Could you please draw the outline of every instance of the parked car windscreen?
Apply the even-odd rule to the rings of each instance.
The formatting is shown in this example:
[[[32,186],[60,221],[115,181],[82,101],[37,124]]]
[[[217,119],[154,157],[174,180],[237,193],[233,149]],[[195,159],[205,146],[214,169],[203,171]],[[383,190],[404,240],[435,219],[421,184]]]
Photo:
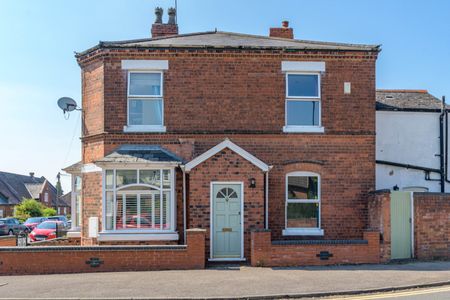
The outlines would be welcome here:
[[[56,229],[56,224],[58,223],[54,222],[44,222],[40,224],[36,227],[39,229]]]
[[[24,222],[27,223],[36,223],[40,222],[42,218],[40,217],[32,217],[34,218],[29,218]]]

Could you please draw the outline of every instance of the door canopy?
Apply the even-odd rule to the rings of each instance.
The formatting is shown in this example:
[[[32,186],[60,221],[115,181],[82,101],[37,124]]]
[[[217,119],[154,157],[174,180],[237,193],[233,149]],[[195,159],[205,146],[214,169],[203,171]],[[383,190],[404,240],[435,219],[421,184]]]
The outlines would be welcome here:
[[[188,172],[190,171],[198,165],[210,158],[224,149],[227,148],[231,150],[239,155],[262,170],[262,171],[267,172],[270,170],[270,166],[265,163],[254,156],[228,139],[225,140],[202,154],[186,164],[185,167],[185,171]]]

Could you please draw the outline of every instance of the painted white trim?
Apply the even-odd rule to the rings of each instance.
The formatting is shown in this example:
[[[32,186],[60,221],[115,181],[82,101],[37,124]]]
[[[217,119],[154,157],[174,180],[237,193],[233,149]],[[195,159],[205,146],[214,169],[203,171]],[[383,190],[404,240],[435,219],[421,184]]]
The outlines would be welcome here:
[[[124,170],[133,169],[164,169],[177,167],[181,164],[177,162],[170,162],[164,163],[158,162],[140,163],[129,162],[123,163],[115,162],[117,163],[107,162],[97,162],[98,165],[103,169],[119,169],[117,170],[126,169]]]
[[[286,99],[291,100],[297,100],[302,101],[300,100],[307,101],[315,101],[313,100],[320,101],[321,99],[321,77],[319,73],[315,73],[295,72],[287,72],[285,75],[285,80],[286,86],[285,95]],[[317,81],[318,95],[316,96],[299,96],[289,95],[289,81],[288,79],[289,75],[304,75],[315,76],[317,77]]]
[[[98,241],[174,241],[179,239],[179,235],[175,232],[167,233],[156,233],[144,234],[140,233],[130,234],[112,233],[100,232],[98,237]]]
[[[125,133],[134,132],[166,132],[166,126],[156,125],[126,125],[122,128]]]
[[[244,186],[243,182],[227,181],[211,181],[210,184],[210,255],[209,259],[218,259],[213,257],[213,231],[214,220],[213,215],[214,217],[213,206],[213,185],[240,185],[241,187],[241,244],[241,253],[240,258],[227,258],[226,261],[231,261],[235,260],[240,261],[244,260],[244,216],[245,212],[244,211]]]
[[[121,63],[122,69],[133,70],[168,70],[169,66],[168,60],[122,60]]]
[[[295,171],[286,174],[285,179],[285,228],[282,234],[285,235],[323,235],[324,233],[323,229],[321,229],[321,178],[320,174],[314,172],[302,171]],[[318,203],[318,228],[287,228],[287,209],[288,203]],[[291,177],[299,176],[318,177],[318,199],[288,199],[288,177]]]
[[[325,131],[324,127],[322,126],[296,126],[288,125],[283,127],[283,132],[288,133],[324,133]]]
[[[148,70],[144,71],[129,71],[127,75],[127,124],[124,128],[124,132],[165,132],[166,128],[164,125],[164,77],[162,71],[150,71]],[[130,100],[139,100],[146,101],[161,101],[161,125],[130,125]],[[130,86],[131,74],[136,73],[159,74],[160,76],[160,95],[130,95]]]
[[[301,235],[314,236],[323,236],[324,234],[324,230],[322,229],[317,228],[313,228],[311,229],[285,229],[282,231],[282,235],[285,236],[297,236]]]
[[[79,231],[68,231],[67,233],[67,237],[70,238],[77,238],[81,237],[81,232]]]
[[[269,166],[245,150],[232,142],[228,139],[225,140],[202,154],[189,162],[185,166],[186,173],[188,172],[200,164],[216,154],[226,148],[231,150],[239,155],[259,168],[263,171],[267,172],[269,170]]]
[[[89,164],[84,164],[81,168],[81,173],[85,173],[100,172],[102,171],[102,168],[93,163],[87,163]]]
[[[295,71],[312,72],[325,72],[325,62],[303,61],[282,61],[281,66],[282,71],[285,72]]]
[[[220,262],[237,261],[246,261],[246,258],[209,258],[208,261],[211,262]]]

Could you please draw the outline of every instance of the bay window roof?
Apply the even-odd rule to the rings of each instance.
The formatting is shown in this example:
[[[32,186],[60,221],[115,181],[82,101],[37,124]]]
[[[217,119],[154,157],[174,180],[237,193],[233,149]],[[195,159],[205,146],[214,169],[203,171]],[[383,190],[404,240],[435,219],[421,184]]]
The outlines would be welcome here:
[[[160,146],[156,145],[122,145],[116,149],[111,153],[107,155],[103,158],[95,162],[95,163],[99,165],[104,164],[121,164],[125,163],[148,164],[156,163],[175,164],[180,164],[184,161],[175,154],[167,150]]]

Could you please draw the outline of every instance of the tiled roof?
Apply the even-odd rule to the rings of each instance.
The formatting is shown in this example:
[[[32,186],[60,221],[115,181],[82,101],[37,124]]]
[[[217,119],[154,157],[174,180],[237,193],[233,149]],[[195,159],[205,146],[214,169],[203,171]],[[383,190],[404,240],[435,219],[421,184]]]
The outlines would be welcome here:
[[[0,172],[0,193],[5,196],[10,204],[17,204],[21,202],[25,198],[31,198],[38,199],[43,186],[46,181],[45,177],[39,177],[23,175],[5,172]],[[49,183],[50,188],[56,195],[56,188]]]
[[[176,155],[165,149],[157,145],[122,145],[106,156],[102,159],[95,162],[97,163],[151,163],[166,162],[181,163],[183,160]]]
[[[71,201],[71,192],[68,192],[60,197],[58,202],[58,206],[61,207],[70,207]]]
[[[246,34],[216,31],[210,31],[206,32],[202,32],[163,37],[134,40],[116,41],[102,41],[96,46],[80,53],[76,56],[81,56],[97,49],[102,48],[198,48],[235,48],[274,49],[310,50],[367,51],[380,51],[380,45],[370,45],[314,41],[280,38],[264,36]]]
[[[442,109],[442,101],[432,95],[425,90],[377,90],[376,95],[376,110],[386,110],[390,111],[394,110],[411,111],[437,111]]]

